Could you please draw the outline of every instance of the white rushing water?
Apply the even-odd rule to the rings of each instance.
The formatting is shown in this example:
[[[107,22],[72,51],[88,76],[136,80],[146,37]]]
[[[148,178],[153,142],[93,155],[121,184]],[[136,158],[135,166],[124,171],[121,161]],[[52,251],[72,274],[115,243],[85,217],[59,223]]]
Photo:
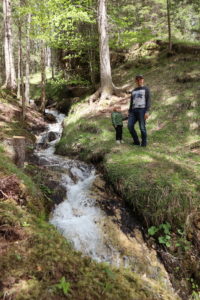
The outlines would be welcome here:
[[[90,170],[89,172],[83,171],[74,166],[71,170],[72,174],[78,179],[76,183],[72,182],[72,181],[68,175],[63,175],[62,180],[63,184],[66,186],[67,194],[65,200],[61,204],[57,206],[53,213],[53,215],[50,222],[57,227],[60,232],[69,240],[73,243],[74,247],[85,254],[90,256],[99,261],[104,260],[106,255],[103,242],[102,234],[100,228],[100,222],[103,215],[100,209],[95,206],[95,199],[91,198],[88,192],[95,178],[95,174],[94,170]]]
[[[57,122],[48,124],[48,130],[38,136],[37,139],[36,143],[38,146],[47,142],[47,146],[46,149],[41,149],[38,147],[36,147],[40,150],[35,152],[40,156],[42,155],[45,156],[46,156],[54,154],[55,150],[55,146],[58,141],[60,140],[63,128],[62,124],[64,120],[65,116],[64,114],[60,114],[55,110],[46,109],[45,112],[49,114],[51,114],[56,118]],[[56,138],[52,141],[49,142],[48,139],[48,135],[49,133],[53,133],[54,134]]]
[[[96,177],[97,176],[93,167],[91,167],[79,161],[65,158],[54,154],[55,150],[55,144],[59,141],[62,131],[62,123],[65,116],[53,110],[47,110],[46,112],[53,114],[57,119],[57,123],[49,125],[47,132],[38,137],[38,146],[34,153],[44,165],[61,170],[62,174],[60,183],[66,189],[66,196],[62,203],[56,206],[50,219],[50,223],[52,224],[74,245],[75,249],[80,251],[84,254],[89,256],[98,261],[103,261],[112,262],[118,264],[117,256],[114,250],[110,247],[105,245],[104,238],[104,234],[101,229],[102,221],[105,217],[104,214],[96,204],[96,200],[89,195],[90,188]],[[54,132],[57,138],[53,141],[49,142],[45,149],[41,146],[44,142],[49,132]]]

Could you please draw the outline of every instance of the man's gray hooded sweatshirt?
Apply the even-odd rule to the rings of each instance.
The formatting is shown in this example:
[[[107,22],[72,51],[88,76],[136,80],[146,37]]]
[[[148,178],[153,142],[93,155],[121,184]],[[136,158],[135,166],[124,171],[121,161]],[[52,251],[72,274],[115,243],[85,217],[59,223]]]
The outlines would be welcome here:
[[[148,112],[150,108],[151,104],[151,101],[150,92],[148,88],[149,87],[143,86],[142,87],[138,87],[133,90],[131,94],[131,99],[130,103],[129,112],[131,112],[136,108],[146,108],[146,112]]]

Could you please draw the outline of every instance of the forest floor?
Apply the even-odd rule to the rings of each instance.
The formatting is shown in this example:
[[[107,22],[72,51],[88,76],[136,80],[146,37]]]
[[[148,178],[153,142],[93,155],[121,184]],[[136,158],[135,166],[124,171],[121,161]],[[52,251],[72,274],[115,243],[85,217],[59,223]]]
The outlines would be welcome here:
[[[65,122],[65,127],[63,136],[57,147],[57,153],[64,155],[73,155],[87,161],[95,163],[104,173],[117,192],[131,205],[132,209],[140,218],[146,228],[160,246],[158,248],[176,288],[182,290],[182,297],[189,290],[193,293],[193,297],[199,299],[200,277],[199,251],[200,247],[200,221],[199,202],[200,180],[200,141],[199,137],[200,129],[199,115],[200,111],[200,91],[199,87],[200,79],[199,65],[200,57],[189,53],[181,53],[168,57],[165,52],[153,54],[147,49],[143,49],[143,55],[138,59],[129,60],[114,70],[114,83],[120,86],[125,85],[130,89],[134,87],[134,75],[143,74],[145,78],[145,84],[150,87],[152,95],[152,106],[149,118],[147,122],[148,138],[148,148],[134,147],[126,125],[124,123],[124,138],[125,144],[115,145],[115,133],[111,123],[110,114],[113,105],[120,104],[123,112],[127,113],[130,99],[125,95],[125,99],[113,96],[111,100],[89,105],[87,99],[80,104],[75,104]]]

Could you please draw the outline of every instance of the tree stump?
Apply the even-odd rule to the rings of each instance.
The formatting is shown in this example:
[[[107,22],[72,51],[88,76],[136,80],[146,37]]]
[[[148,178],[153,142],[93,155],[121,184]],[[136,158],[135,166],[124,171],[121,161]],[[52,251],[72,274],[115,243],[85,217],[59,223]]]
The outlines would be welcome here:
[[[13,143],[15,154],[15,163],[19,168],[23,168],[24,167],[25,155],[25,137],[23,136],[13,136]]]

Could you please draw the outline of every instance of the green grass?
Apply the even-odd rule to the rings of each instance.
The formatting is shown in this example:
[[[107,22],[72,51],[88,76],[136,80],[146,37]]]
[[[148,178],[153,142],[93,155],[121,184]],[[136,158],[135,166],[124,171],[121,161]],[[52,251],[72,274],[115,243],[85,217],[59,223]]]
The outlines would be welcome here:
[[[38,73],[31,74],[30,77],[30,84],[36,85],[40,83],[41,81],[41,72],[36,72]],[[52,75],[51,70],[50,68],[46,68],[46,78],[47,80],[50,79]]]
[[[136,72],[143,73],[147,83],[151,88],[153,102],[151,116],[147,124],[149,140],[149,146],[145,149],[133,147],[131,137],[125,124],[124,129],[124,135],[125,145],[116,146],[114,140],[114,131],[109,117],[90,117],[85,106],[75,108],[73,113],[67,119],[63,137],[57,146],[57,152],[63,154],[77,154],[81,159],[94,161],[103,158],[103,165],[109,180],[144,220],[147,226],[156,225],[169,221],[173,228],[177,226],[184,226],[187,216],[194,210],[199,210],[200,172],[200,155],[191,151],[192,146],[199,141],[199,120],[200,106],[198,86],[199,82],[178,83],[176,79],[178,75],[193,71],[198,70],[198,62],[189,61],[184,63],[178,61],[179,57],[174,57],[160,61],[160,67],[153,67],[145,72],[143,68]],[[131,82],[134,73],[131,69],[126,71],[126,76],[121,76],[125,82]],[[123,71],[122,67],[115,72],[116,79]],[[99,133],[92,133],[91,126],[97,129]]]

